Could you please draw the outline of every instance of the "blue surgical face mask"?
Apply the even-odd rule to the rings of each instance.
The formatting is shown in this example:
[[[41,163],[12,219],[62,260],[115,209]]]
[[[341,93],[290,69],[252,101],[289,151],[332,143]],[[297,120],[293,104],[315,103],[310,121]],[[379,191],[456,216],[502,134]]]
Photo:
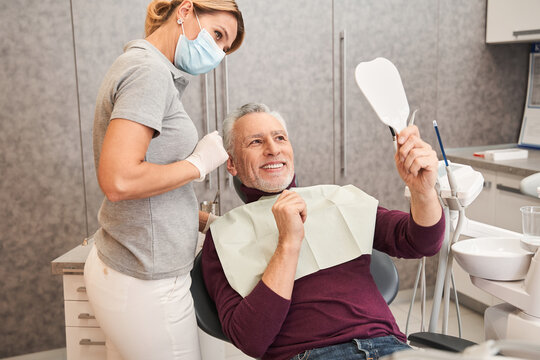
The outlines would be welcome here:
[[[180,35],[175,52],[174,65],[181,70],[192,75],[197,75],[206,73],[217,67],[225,56],[225,52],[219,47],[212,37],[206,30],[201,28],[198,17],[196,14],[199,25],[201,29],[196,39],[190,41],[185,35],[183,24],[181,24],[183,34]]]

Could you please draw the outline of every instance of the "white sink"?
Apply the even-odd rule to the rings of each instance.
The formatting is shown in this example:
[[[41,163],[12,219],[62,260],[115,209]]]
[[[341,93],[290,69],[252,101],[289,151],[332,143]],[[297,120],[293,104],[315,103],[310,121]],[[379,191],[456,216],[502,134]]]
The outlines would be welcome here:
[[[533,253],[526,250],[521,247],[519,238],[486,237],[484,238],[475,238],[460,241],[452,245],[452,249],[454,257],[460,266],[471,275],[491,280],[506,281],[512,281],[524,279],[528,271]]]

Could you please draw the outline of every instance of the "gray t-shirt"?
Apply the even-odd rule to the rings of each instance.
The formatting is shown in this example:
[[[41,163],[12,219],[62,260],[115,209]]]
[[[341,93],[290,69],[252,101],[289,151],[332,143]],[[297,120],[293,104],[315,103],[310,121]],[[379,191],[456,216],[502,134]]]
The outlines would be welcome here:
[[[126,119],[142,124],[155,130],[154,137],[150,143],[144,160],[156,164],[166,164],[182,160],[192,153],[198,141],[197,129],[183,108],[180,98],[188,83],[181,72],[157,49],[146,40],[133,40],[126,45],[123,54],[116,59],[103,80],[97,98],[93,132],[94,158],[97,169],[104,136],[110,121],[116,118]],[[192,267],[198,235],[198,209],[196,197],[191,183],[176,189],[150,198],[114,202],[104,199],[98,217],[101,227],[94,236],[100,259],[110,267],[127,275],[146,280],[167,278],[188,273]]]

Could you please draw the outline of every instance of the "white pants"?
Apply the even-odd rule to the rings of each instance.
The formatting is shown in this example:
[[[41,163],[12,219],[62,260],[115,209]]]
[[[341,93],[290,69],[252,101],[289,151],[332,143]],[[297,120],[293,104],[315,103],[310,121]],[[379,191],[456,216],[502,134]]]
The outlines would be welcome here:
[[[94,244],[85,265],[84,274],[87,293],[97,320],[106,336],[107,360],[137,360],[162,359],[201,360],[197,327],[192,297],[190,291],[191,279],[189,274],[168,279],[156,280],[141,280],[118,272],[105,265],[98,257]]]

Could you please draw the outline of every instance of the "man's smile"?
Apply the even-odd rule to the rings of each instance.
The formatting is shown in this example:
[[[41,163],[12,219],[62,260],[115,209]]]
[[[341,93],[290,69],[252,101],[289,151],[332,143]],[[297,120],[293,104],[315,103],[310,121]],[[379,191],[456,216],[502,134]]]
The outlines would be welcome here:
[[[281,162],[273,162],[267,163],[262,166],[261,165],[261,169],[268,170],[274,170],[281,169],[285,166],[287,165],[285,164],[287,163],[279,161]]]

